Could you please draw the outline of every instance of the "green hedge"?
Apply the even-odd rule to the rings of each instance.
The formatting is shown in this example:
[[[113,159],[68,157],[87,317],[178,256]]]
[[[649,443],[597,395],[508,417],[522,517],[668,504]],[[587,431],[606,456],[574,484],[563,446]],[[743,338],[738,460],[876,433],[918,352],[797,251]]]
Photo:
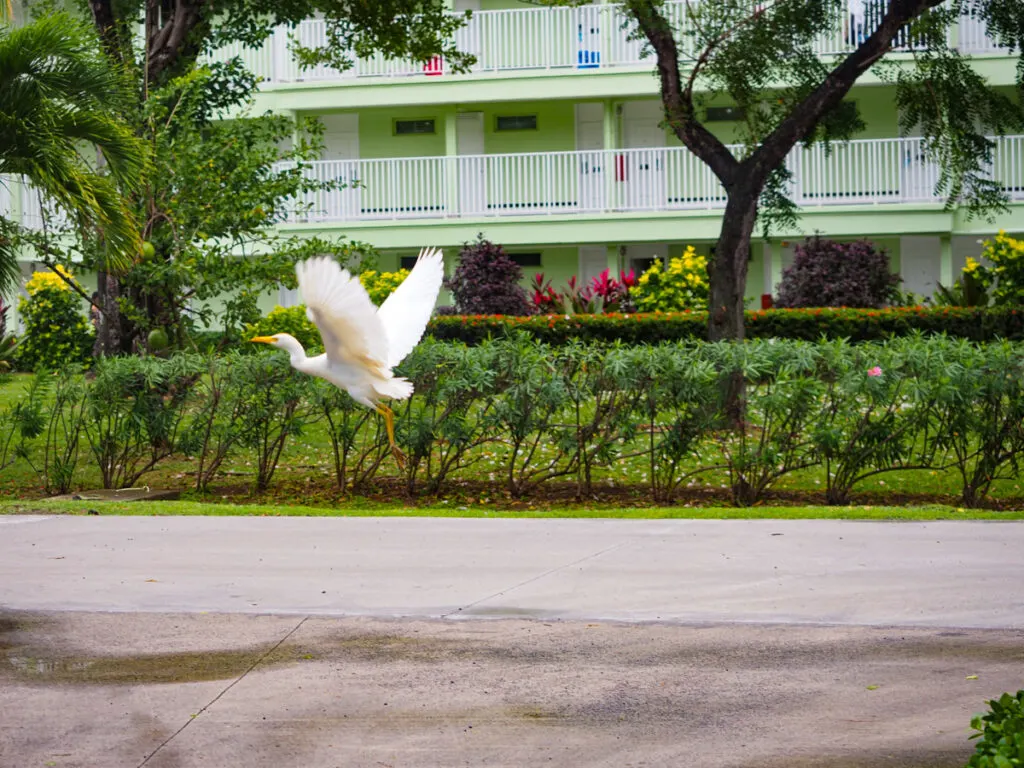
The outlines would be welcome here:
[[[855,342],[878,341],[919,332],[931,334],[944,333],[951,337],[983,342],[999,339],[1024,340],[1024,309],[1006,308],[901,307],[881,310],[833,308],[746,311],[746,333],[748,338],[783,338],[812,341],[822,338],[845,338]],[[707,312],[675,312],[671,313],[578,315],[548,315],[524,317],[498,316],[436,316],[429,322],[428,333],[438,340],[458,340],[477,344],[485,338],[505,336],[510,329],[522,330],[547,343],[562,344],[570,340],[642,343],[706,338]]]
[[[889,472],[948,472],[958,477],[963,505],[980,506],[996,480],[1019,480],[1024,469],[1024,343],[982,343],[919,335],[861,344],[754,339],[747,343],[581,344],[547,345],[521,333],[509,338],[470,345],[425,340],[397,367],[416,387],[410,399],[394,403],[396,441],[409,458],[401,478],[408,494],[435,493],[482,481],[512,497],[525,497],[552,480],[575,483],[578,498],[590,498],[600,482],[647,487],[651,499],[667,502],[698,481],[727,488],[735,504],[756,504],[788,474],[813,471],[828,502],[845,505],[855,490]],[[0,471],[19,462],[39,475],[40,485],[55,493],[81,486],[84,474],[108,488],[129,487],[166,460],[187,461],[196,490],[206,489],[229,463],[252,473],[255,491],[271,485],[284,448],[314,424],[331,443],[319,456],[333,462],[338,489],[368,489],[379,472],[395,472],[381,418],[327,382],[295,372],[283,351],[240,347],[222,356],[176,355],[168,359],[127,357],[99,359],[89,376],[76,369],[34,378],[30,390],[0,409]],[[743,426],[727,430],[721,391],[739,372],[746,384]]]

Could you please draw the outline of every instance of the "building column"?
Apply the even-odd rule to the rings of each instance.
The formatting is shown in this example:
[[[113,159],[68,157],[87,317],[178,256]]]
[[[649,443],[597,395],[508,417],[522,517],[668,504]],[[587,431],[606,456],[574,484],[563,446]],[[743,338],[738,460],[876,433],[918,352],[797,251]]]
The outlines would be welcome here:
[[[765,240],[762,244],[762,275],[763,279],[762,294],[773,294],[775,282],[774,279],[774,254],[776,250],[770,240]]]
[[[445,165],[446,195],[445,208],[446,216],[453,216],[457,214],[458,208],[458,168],[457,157],[458,153],[457,114],[455,106],[444,108]]]
[[[606,265],[612,278],[618,279],[619,275],[623,268],[622,261],[620,257],[620,245],[606,245]]]
[[[607,212],[616,208],[616,179],[618,158],[614,150],[618,149],[618,109],[616,103],[611,100],[604,100],[603,105],[603,130],[604,200],[604,208]]]
[[[940,235],[939,283],[946,287],[950,287],[954,284],[953,265],[952,237],[948,234]]]

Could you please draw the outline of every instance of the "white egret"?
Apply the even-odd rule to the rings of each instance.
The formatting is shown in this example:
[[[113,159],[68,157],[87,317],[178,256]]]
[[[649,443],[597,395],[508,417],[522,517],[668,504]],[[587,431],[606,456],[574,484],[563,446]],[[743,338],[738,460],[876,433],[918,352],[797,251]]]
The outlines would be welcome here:
[[[405,358],[422,338],[443,280],[443,256],[439,249],[422,249],[410,274],[377,309],[358,278],[327,257],[318,257],[296,264],[296,274],[308,317],[321,332],[325,353],[309,358],[300,342],[287,333],[255,337],[250,341],[269,344],[289,353],[291,366],[303,373],[324,379],[349,393],[355,401],[381,414],[384,418],[391,450],[400,466],[404,466],[404,457],[394,440],[394,412],[381,400],[409,398],[414,387],[407,379],[394,376],[392,369]]]

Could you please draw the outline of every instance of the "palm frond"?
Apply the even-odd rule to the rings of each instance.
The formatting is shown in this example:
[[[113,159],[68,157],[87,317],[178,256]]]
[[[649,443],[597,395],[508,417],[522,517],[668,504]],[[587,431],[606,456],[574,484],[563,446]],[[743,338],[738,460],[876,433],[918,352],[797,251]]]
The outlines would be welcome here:
[[[148,147],[121,117],[130,102],[130,86],[125,74],[105,57],[92,28],[64,13],[57,13],[15,30],[0,30],[0,172],[22,176],[70,215],[82,228],[96,228],[107,246],[109,270],[126,267],[140,248],[139,226],[121,193],[140,189],[148,166]],[[84,152],[101,153],[105,167],[97,170],[95,161]]]

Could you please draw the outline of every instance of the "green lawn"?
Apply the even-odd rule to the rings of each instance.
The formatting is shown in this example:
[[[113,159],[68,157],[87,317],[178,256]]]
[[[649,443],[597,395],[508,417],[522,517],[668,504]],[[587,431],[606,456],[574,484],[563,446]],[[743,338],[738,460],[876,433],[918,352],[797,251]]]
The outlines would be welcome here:
[[[706,519],[819,519],[921,521],[944,520],[1024,520],[1024,511],[1001,512],[988,510],[969,510],[941,505],[905,507],[889,506],[866,506],[832,507],[821,506],[732,508],[728,507],[659,507],[565,506],[542,509],[497,509],[491,506],[442,503],[402,506],[364,502],[353,502],[334,507],[270,504],[232,504],[190,501],[113,502],[89,501],[20,501],[0,500],[0,514],[64,514],[87,515],[93,512],[104,515],[173,516],[235,516],[386,517],[523,518]]]

